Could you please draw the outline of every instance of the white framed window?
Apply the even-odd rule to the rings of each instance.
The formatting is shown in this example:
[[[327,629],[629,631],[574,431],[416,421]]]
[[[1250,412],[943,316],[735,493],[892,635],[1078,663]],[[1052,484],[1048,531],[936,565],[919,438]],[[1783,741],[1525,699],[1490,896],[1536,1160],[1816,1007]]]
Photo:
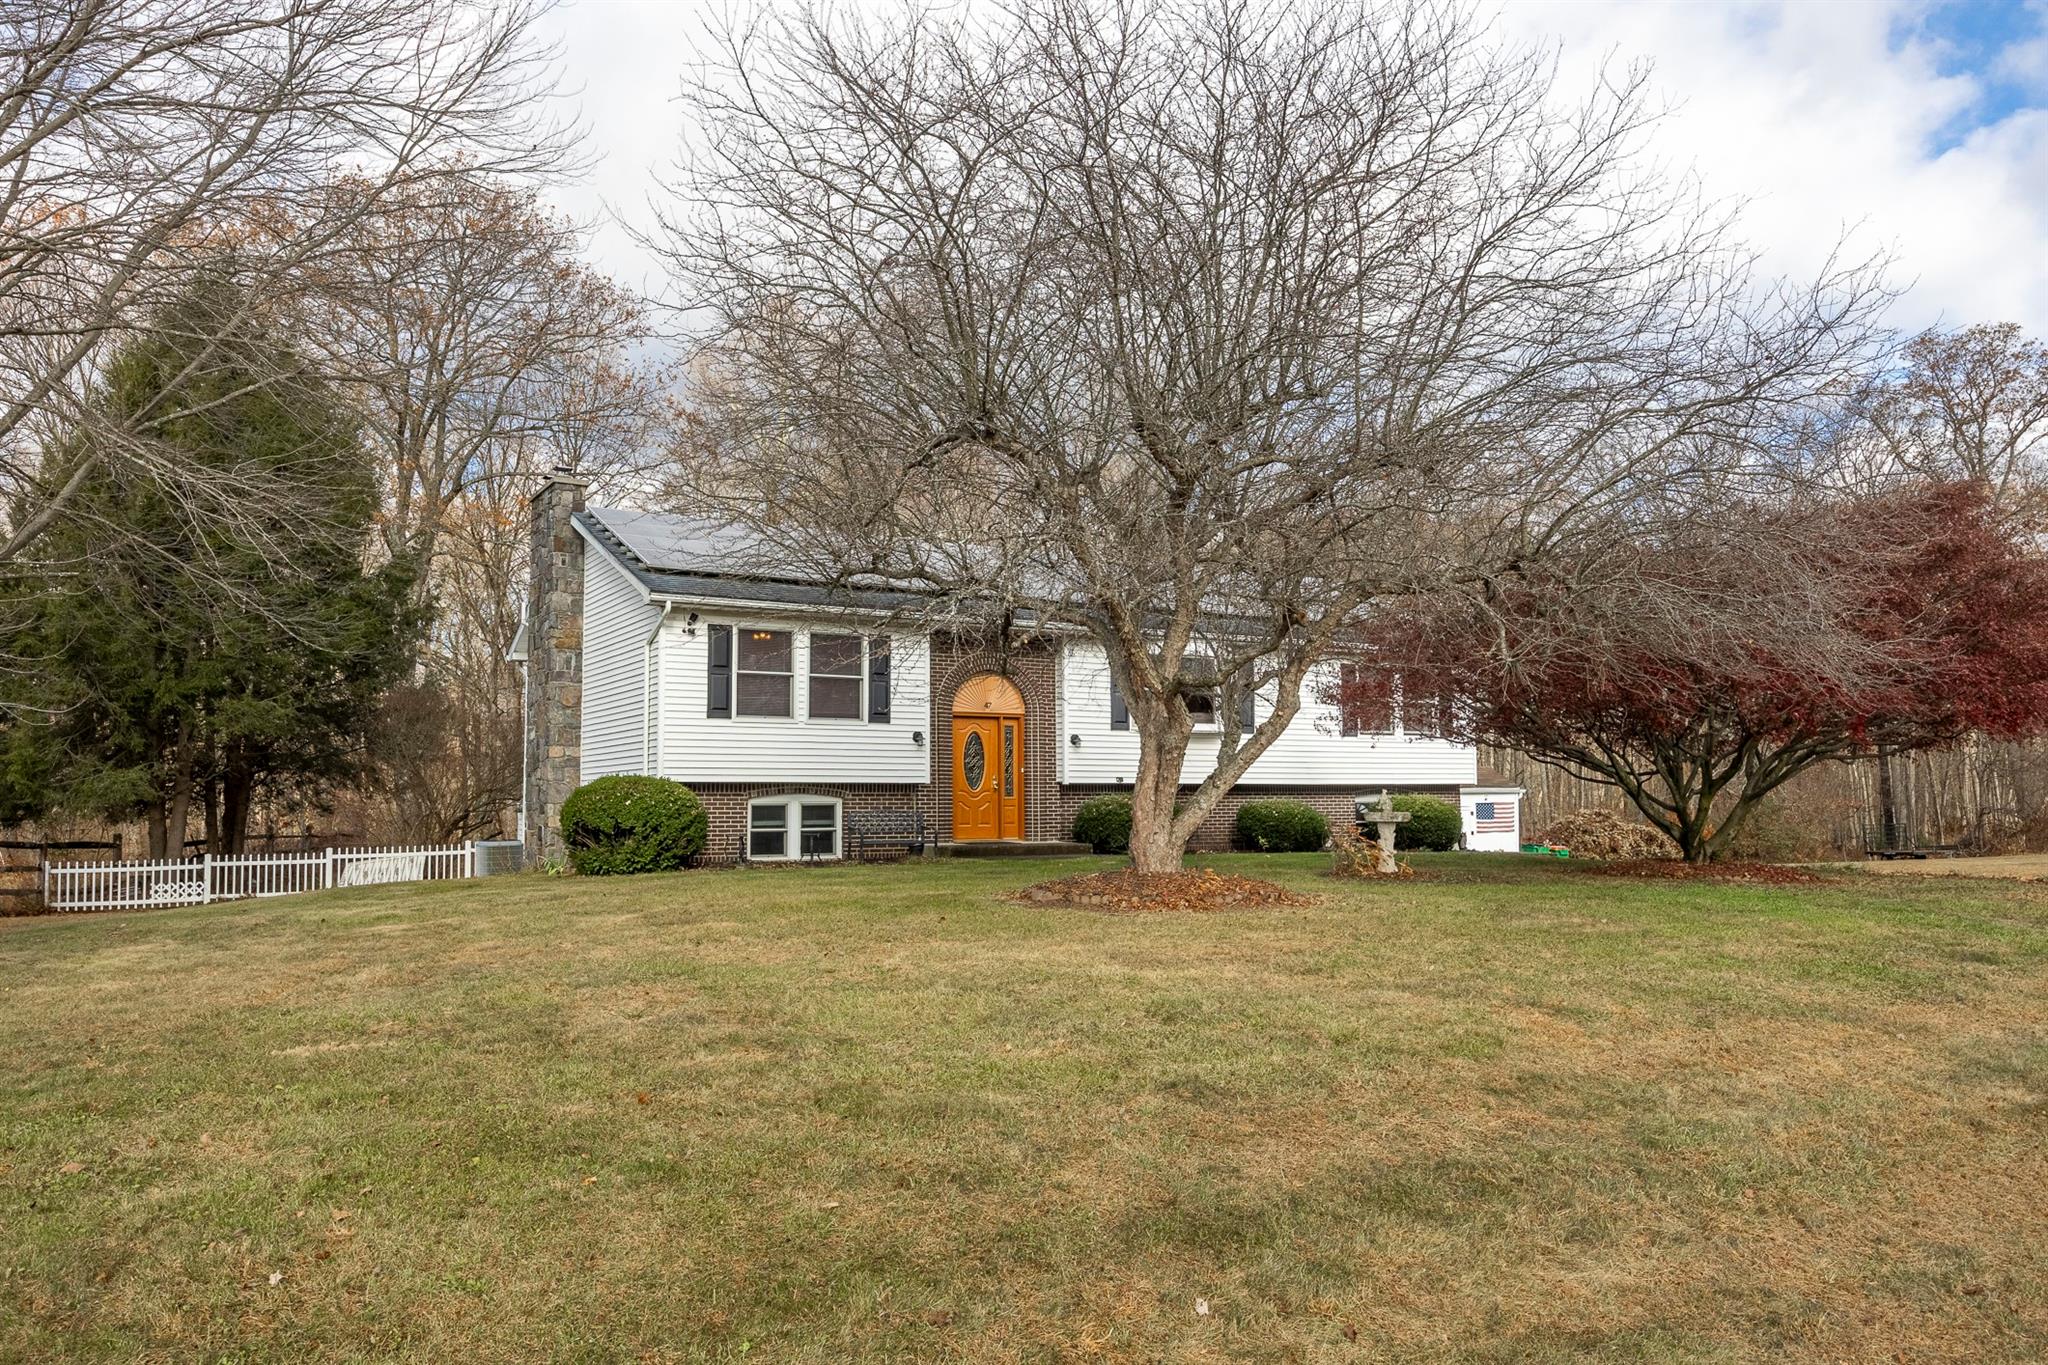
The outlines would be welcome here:
[[[759,798],[750,802],[746,849],[748,858],[755,861],[835,859],[841,856],[842,805],[839,798],[797,794]]]
[[[809,635],[808,714],[812,719],[864,720],[863,688],[866,672],[865,638],[859,635],[813,632]]]
[[[794,648],[791,631],[742,627],[737,632],[735,668],[735,715],[744,716],[787,717],[792,716]]]
[[[804,858],[837,858],[840,853],[840,805],[837,801],[817,800],[802,800],[797,803],[799,822],[799,851]]]

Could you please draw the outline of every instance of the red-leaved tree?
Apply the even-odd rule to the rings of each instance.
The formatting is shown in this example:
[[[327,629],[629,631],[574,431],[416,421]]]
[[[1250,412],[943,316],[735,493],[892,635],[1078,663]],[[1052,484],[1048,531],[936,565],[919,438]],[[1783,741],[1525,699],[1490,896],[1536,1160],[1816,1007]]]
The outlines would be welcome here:
[[[1897,753],[1949,745],[1973,734],[2011,738],[2048,730],[2048,560],[1979,483],[1948,483],[1799,507],[1752,508],[1621,544],[1597,560],[1378,623],[1370,652],[1376,666],[1346,669],[1332,686],[1338,704],[1359,715],[1385,712],[1390,688],[1398,688],[1400,709],[1446,731],[1515,748],[1578,775],[1615,786],[1694,863],[1723,856],[1761,800],[1814,763],[1864,755],[1880,744]]]

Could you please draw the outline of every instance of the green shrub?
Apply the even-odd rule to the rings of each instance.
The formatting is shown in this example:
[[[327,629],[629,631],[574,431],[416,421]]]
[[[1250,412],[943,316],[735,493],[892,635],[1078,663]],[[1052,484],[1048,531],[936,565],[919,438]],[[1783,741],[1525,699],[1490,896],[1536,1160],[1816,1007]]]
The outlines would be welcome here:
[[[681,869],[704,848],[707,834],[707,816],[697,796],[681,783],[655,777],[622,775],[600,778],[577,789],[562,805],[561,830],[571,863],[578,873],[588,875],[630,874]]]
[[[1268,852],[1318,852],[1328,840],[1329,830],[1326,818],[1307,803],[1290,800],[1247,801],[1238,811],[1235,828],[1241,840],[1252,848]]]
[[[1096,853],[1124,853],[1128,851],[1132,824],[1132,802],[1128,796],[1106,794],[1089,798],[1078,807],[1074,816],[1073,835],[1075,840],[1089,844]]]
[[[1408,812],[1410,819],[1396,827],[1395,847],[1397,851],[1447,851],[1458,847],[1462,831],[1462,818],[1456,804],[1434,797],[1415,795],[1392,797],[1391,804],[1395,810]]]

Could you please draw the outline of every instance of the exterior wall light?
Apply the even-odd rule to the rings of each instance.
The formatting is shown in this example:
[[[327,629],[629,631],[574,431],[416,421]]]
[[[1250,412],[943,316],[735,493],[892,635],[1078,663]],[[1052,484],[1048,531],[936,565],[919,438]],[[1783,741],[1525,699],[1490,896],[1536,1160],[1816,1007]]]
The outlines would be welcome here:
[[[920,730],[913,732],[912,737],[913,744],[918,747],[923,747],[925,740],[924,733]]]
[[[1077,733],[1071,733],[1069,742],[1071,747],[1079,747],[1081,744],[1081,736]]]

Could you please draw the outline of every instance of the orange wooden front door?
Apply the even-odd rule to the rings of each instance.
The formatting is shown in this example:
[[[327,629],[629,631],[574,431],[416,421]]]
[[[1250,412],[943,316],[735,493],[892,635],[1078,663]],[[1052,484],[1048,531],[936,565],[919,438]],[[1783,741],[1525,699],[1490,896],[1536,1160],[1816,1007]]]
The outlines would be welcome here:
[[[1022,838],[1023,831],[1022,719],[1017,716],[955,714],[953,766],[953,838],[958,841]]]

